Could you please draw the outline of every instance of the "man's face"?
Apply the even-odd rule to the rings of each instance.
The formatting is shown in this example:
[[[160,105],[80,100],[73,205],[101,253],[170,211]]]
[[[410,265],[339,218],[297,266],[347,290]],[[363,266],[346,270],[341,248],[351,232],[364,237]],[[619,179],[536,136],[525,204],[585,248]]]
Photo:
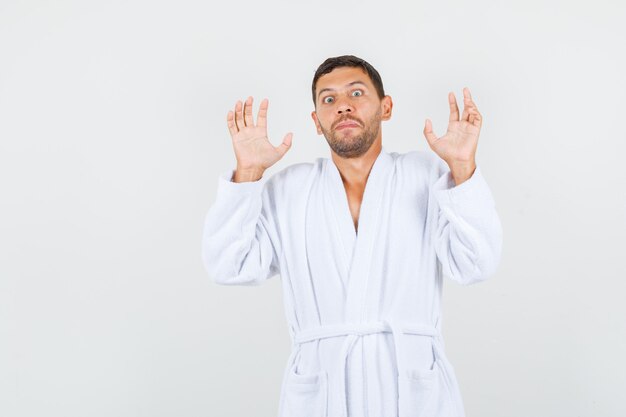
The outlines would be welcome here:
[[[338,67],[318,79],[316,87],[316,110],[311,114],[316,126],[318,134],[323,134],[332,150],[342,158],[353,158],[363,155],[381,135],[381,120],[388,120],[391,115],[392,102],[389,96],[379,99],[376,90],[367,73],[361,67]]]

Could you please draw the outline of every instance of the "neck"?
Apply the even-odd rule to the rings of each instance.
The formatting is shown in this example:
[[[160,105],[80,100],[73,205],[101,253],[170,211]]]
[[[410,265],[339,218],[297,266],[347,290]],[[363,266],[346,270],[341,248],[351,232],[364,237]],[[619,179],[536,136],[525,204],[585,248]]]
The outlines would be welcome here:
[[[341,175],[344,185],[358,187],[364,186],[374,163],[382,150],[382,145],[381,140],[376,140],[364,155],[354,158],[343,158],[339,156],[331,150],[331,156]]]

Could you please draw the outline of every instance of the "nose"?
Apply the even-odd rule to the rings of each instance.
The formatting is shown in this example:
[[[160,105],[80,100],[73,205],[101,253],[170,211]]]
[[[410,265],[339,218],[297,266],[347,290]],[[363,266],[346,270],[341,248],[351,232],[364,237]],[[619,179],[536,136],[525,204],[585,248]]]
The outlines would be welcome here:
[[[342,100],[337,103],[336,108],[337,113],[340,114],[344,113],[351,112],[353,111],[353,107],[349,100]]]

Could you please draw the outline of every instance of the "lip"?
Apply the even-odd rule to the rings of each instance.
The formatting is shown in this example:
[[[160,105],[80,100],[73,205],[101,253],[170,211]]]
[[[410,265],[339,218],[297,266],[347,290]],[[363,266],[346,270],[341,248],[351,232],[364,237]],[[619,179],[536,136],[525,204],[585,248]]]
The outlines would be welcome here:
[[[337,124],[336,130],[338,130],[346,128],[352,128],[359,127],[359,125],[357,123],[353,122],[343,122],[338,125]]]

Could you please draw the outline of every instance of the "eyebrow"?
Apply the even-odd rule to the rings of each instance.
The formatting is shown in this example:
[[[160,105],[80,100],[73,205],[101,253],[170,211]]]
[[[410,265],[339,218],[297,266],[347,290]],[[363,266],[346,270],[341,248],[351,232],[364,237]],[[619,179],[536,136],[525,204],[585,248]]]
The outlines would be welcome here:
[[[345,86],[352,86],[358,84],[362,85],[365,87],[367,87],[367,85],[361,81],[354,81],[350,83]],[[328,91],[335,91],[335,89],[331,88],[324,88],[318,92],[318,99],[323,92]]]

